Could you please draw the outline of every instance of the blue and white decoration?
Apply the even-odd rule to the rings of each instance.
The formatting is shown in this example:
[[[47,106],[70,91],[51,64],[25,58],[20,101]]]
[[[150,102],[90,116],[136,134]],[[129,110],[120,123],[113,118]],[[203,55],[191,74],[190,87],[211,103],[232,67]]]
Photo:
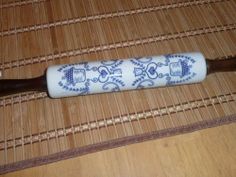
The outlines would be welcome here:
[[[77,95],[83,95],[95,92],[97,91],[94,89],[98,89],[98,91],[102,88],[105,92],[106,90],[111,91],[120,91],[120,87],[125,86],[124,82],[122,80],[122,69],[118,67],[124,62],[121,60],[113,60],[111,61],[103,61],[99,63],[99,65],[96,63],[90,63],[86,62],[75,64],[64,65],[57,69],[58,72],[62,73],[62,76],[58,83],[59,86],[65,90],[77,93]]]
[[[91,94],[98,93],[145,88],[175,85],[201,82],[206,76],[206,64],[205,59],[201,53],[184,53],[182,54],[174,54],[162,56],[145,57],[121,60],[114,60],[95,62],[86,62],[75,64],[62,65],[49,67],[47,71],[47,78],[48,92],[51,97],[56,98],[71,96]]]

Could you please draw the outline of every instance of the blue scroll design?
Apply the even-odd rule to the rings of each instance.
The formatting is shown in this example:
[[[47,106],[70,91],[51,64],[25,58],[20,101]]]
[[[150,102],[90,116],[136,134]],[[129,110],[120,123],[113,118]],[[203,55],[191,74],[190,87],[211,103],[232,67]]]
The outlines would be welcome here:
[[[120,67],[124,61],[120,60],[111,60],[109,61],[102,61],[94,66],[87,62],[84,62],[76,64],[72,64],[64,65],[57,70],[58,72],[62,73],[62,75],[61,79],[58,83],[58,84],[63,90],[76,92],[79,95],[83,95],[91,93],[91,90],[92,84],[102,84],[101,88],[105,91],[119,91],[121,86],[125,86],[125,84],[122,80],[122,71]],[[88,77],[88,72],[92,73]],[[90,76],[92,75],[93,77]]]
[[[166,77],[166,86],[177,85],[185,83],[191,80],[197,75],[192,69],[194,63],[196,63],[196,60],[193,58],[187,55],[179,54],[170,54],[165,56],[167,58],[171,61],[173,59],[177,59],[177,61],[175,62],[170,62],[169,67],[170,72],[170,76],[168,77]],[[179,79],[176,79],[177,78]]]
[[[133,72],[135,77],[135,79],[132,83],[132,86],[136,86],[136,88],[152,87],[156,84],[153,81],[159,78],[168,77],[169,77],[169,74],[167,73],[159,73],[158,68],[165,67],[163,66],[168,66],[170,62],[169,58],[166,57],[164,62],[158,62],[153,59],[153,57],[146,57],[142,58],[136,58],[131,60],[132,64],[135,65],[134,68]]]
[[[135,79],[132,83],[132,86],[134,86],[137,88],[141,88],[148,87],[157,86],[159,78],[160,79],[165,79],[167,87],[169,85],[181,84],[190,80],[197,75],[193,72],[191,70],[192,66],[196,61],[192,58],[186,55],[180,54],[172,54],[168,55],[165,55],[163,61],[157,60],[151,57],[145,58],[136,58],[131,60],[131,61],[134,66],[133,74],[134,74]],[[161,68],[165,67],[168,69],[163,69]]]
[[[142,81],[138,83],[137,88],[140,89],[154,86],[155,83],[151,80],[149,79],[144,79],[146,80],[142,80]]]

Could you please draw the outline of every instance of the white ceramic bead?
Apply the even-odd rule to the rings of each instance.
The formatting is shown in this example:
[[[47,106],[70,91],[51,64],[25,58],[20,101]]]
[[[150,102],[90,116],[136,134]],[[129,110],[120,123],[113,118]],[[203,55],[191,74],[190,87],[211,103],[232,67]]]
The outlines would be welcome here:
[[[50,97],[55,98],[91,94],[126,90],[156,87],[195,83],[199,82],[205,79],[207,72],[206,62],[204,56],[200,53],[181,53],[179,54],[173,54],[161,56],[144,57],[127,59],[119,59],[94,62],[86,62],[75,64],[71,64],[52,66],[47,69],[47,84]]]

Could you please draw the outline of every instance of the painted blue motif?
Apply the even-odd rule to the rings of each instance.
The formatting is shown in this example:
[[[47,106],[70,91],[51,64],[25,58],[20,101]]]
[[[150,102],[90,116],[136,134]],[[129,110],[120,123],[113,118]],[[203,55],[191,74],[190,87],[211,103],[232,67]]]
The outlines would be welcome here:
[[[135,77],[135,79],[132,83],[132,86],[136,86],[136,88],[141,88],[154,86],[154,84],[156,83],[152,82],[158,78],[162,78],[165,76],[169,76],[169,74],[164,74],[158,71],[158,68],[164,67],[168,65],[170,61],[169,58],[165,58],[165,60],[163,63],[161,62],[154,61],[152,57],[147,57],[149,58],[144,57],[146,58],[136,58],[130,61],[135,65],[133,72]]]
[[[186,61],[179,60],[178,62],[174,62],[170,63],[170,75],[173,76],[178,76],[182,78],[183,77],[189,74],[190,72],[190,68],[192,67],[188,65]]]
[[[85,71],[86,73],[85,69],[77,69],[74,67],[69,68],[71,69],[65,70],[65,77],[64,75],[63,79],[66,79],[66,85],[71,85],[75,86],[77,84],[75,83],[80,83],[85,81],[86,79],[86,75]]]
[[[172,62],[169,64],[170,72],[170,76],[172,77],[168,77],[166,78],[167,82],[166,85],[176,85],[185,83],[193,79],[196,75],[196,73],[195,72],[191,70],[193,66],[193,65],[196,61],[192,58],[188,56],[184,55],[176,54],[172,54],[174,55],[166,55],[165,57],[169,59],[170,61],[173,59],[177,59],[177,62]]]
[[[192,66],[195,62],[196,61],[192,58],[184,55],[166,55],[164,61],[162,62],[155,60],[151,57],[145,58],[136,58],[132,60],[131,61],[135,67],[133,71],[135,78],[136,79],[132,82],[132,86],[136,86],[136,88],[142,88],[147,87],[158,86],[158,79],[163,79],[163,77],[166,81],[166,85],[180,84],[190,80],[191,79],[195,76],[196,76],[196,73],[192,72],[191,71]],[[162,69],[166,67],[168,67],[168,69]],[[155,82],[157,83],[155,86]]]
[[[60,80],[57,84],[65,91],[69,91],[74,92],[79,95],[81,95],[99,92],[107,92],[118,91],[126,89],[144,88],[151,87],[167,85],[165,86],[174,85],[185,83],[191,81],[196,75],[192,68],[195,62],[195,59],[183,54],[174,54],[172,55],[167,55],[160,58],[152,57],[135,58],[128,60],[115,60],[103,61],[94,63],[90,63],[86,62],[75,64],[71,64],[62,66],[57,70],[61,76]]]
[[[98,68],[99,76],[98,80],[103,83],[107,82],[110,78],[118,77],[122,77],[122,70],[120,69],[109,69],[109,68],[105,66],[101,66]]]
[[[98,64],[95,65],[97,66],[91,66],[91,64],[87,62],[82,63],[65,65],[58,69],[57,71],[61,73],[63,73],[62,76],[61,81],[57,84],[65,90],[68,91],[78,92],[78,95],[89,94],[91,90],[91,85],[95,83],[97,84],[101,84],[101,88],[105,91],[119,91],[121,86],[125,86],[124,82],[122,80],[122,71],[120,67],[120,65],[124,62],[120,60],[112,60],[110,61],[102,61]]]

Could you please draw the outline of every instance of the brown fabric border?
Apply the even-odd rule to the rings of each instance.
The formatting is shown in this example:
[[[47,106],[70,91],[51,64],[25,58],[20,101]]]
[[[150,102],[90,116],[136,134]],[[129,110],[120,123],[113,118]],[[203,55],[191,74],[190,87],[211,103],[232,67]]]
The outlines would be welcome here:
[[[232,114],[234,115],[227,116],[220,118],[212,120],[203,121],[184,126],[156,131],[139,135],[131,136],[112,140],[100,143],[72,149],[53,154],[47,156],[39,157],[22,161],[0,166],[0,174],[3,174],[32,167],[43,165],[50,163],[56,162],[62,160],[71,158],[103,150],[109,149],[126,145],[135,143],[139,143],[144,141],[167,137],[180,134],[193,132],[199,130],[218,126],[232,123],[236,123],[236,114]]]

